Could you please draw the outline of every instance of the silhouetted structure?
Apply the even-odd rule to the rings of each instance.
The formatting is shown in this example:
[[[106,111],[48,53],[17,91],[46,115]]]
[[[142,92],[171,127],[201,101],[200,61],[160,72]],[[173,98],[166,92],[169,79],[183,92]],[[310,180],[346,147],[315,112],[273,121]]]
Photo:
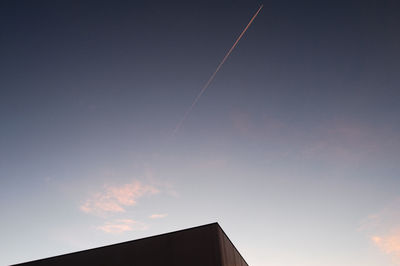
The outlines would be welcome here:
[[[48,266],[52,265],[63,266],[91,265],[96,266],[161,266],[249,266],[217,223],[210,224],[183,230],[141,239],[83,251],[38,260],[16,265],[37,266]]]

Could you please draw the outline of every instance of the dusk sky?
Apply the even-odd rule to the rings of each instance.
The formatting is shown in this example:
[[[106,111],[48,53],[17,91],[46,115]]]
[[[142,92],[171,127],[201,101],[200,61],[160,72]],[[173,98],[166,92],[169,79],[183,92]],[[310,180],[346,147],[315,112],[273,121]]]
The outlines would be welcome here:
[[[354,1],[236,0],[226,1],[1,1],[0,9],[0,265],[7,265],[121,242],[218,221],[250,266],[400,266],[400,0]],[[261,4],[263,8],[178,130],[174,130],[198,94]]]

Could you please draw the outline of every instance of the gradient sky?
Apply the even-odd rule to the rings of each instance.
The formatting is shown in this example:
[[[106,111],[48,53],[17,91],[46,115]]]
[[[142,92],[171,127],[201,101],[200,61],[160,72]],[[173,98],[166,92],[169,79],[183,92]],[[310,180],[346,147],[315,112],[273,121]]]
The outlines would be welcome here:
[[[1,1],[0,9],[0,265],[11,264],[125,241],[213,222],[219,223],[251,266],[336,266],[340,265],[385,266],[400,265],[400,46],[400,1],[266,1],[263,9],[176,134],[172,132],[196,96],[262,2],[249,0],[173,2],[156,1]]]

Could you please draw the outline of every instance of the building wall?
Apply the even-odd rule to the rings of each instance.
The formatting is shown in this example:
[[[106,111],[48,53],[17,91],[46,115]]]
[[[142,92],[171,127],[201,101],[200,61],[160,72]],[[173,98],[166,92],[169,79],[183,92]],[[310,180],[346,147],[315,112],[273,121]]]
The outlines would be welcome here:
[[[217,223],[207,225],[142,239],[122,243],[68,254],[34,261],[20,264],[19,266],[81,266],[158,266],[248,266]]]
[[[219,247],[220,253],[221,265],[224,266],[248,266],[247,262],[244,259],[240,254],[236,248],[227,236],[222,229],[218,226],[218,236],[220,248]]]

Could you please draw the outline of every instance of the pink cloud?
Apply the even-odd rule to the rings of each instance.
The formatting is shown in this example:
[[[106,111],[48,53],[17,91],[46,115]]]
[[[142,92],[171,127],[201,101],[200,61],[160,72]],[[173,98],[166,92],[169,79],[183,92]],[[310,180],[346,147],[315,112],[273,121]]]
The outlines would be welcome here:
[[[163,193],[165,193],[171,196],[175,197],[179,197],[179,193],[175,190],[175,188],[173,184],[167,180],[164,179],[162,180],[154,178],[154,174],[152,169],[150,167],[146,172],[146,176],[148,181],[151,185],[162,189]]]
[[[276,118],[272,116],[265,114],[258,117],[251,117],[249,113],[243,112],[236,112],[231,116],[231,120],[234,128],[240,135],[245,136],[250,138],[263,139],[280,136],[283,134],[287,134],[289,127],[283,121]]]
[[[398,265],[400,265],[400,198],[391,203],[386,206],[383,210],[377,213],[371,215],[366,218],[362,223],[359,229],[367,234],[367,235],[370,240],[379,250],[392,257],[393,261]]]
[[[159,219],[164,218],[169,214],[153,214],[149,216],[149,218],[154,219]]]
[[[371,237],[371,239],[377,247],[379,247],[381,250],[387,254],[391,254],[399,258],[400,258],[400,230],[396,230],[391,233],[391,234],[383,236],[375,236]]]
[[[239,111],[232,114],[231,118],[233,133],[239,135],[244,138],[262,143],[270,143],[270,148],[275,148],[274,155],[283,155],[290,154],[300,156],[305,159],[312,159],[325,160],[345,165],[355,165],[377,157],[391,159],[390,153],[396,153],[400,146],[400,139],[397,132],[390,125],[384,126],[379,126],[375,124],[362,123],[359,121],[348,118],[336,118],[327,120],[320,123],[302,127],[295,123],[289,123],[285,120],[267,113],[263,114],[252,115],[249,113]]]
[[[125,210],[120,204],[109,197],[106,197],[99,193],[96,193],[92,198],[87,200],[80,208],[83,211],[87,213],[102,212],[124,212]]]
[[[313,129],[309,139],[302,153],[306,157],[317,158],[325,158],[334,161],[351,164],[358,163],[365,160],[376,153],[378,150],[383,148],[384,142],[382,141],[380,135],[388,133],[376,128],[372,125],[361,124],[356,122],[331,120],[324,123]]]
[[[145,185],[138,181],[133,181],[132,183],[126,184],[122,186],[105,186],[104,191],[95,194],[85,201],[80,207],[81,210],[86,213],[99,214],[112,213],[125,212],[125,208],[129,206],[133,206],[137,204],[137,200],[142,197],[152,195],[159,193],[159,189],[152,185]]]
[[[248,135],[255,131],[254,126],[248,114],[241,112],[233,115],[231,119],[234,127],[241,135]]]
[[[120,219],[112,222],[106,222],[104,225],[97,227],[97,229],[107,233],[118,234],[129,231],[140,231],[148,229],[148,226],[140,222],[129,219]]]

